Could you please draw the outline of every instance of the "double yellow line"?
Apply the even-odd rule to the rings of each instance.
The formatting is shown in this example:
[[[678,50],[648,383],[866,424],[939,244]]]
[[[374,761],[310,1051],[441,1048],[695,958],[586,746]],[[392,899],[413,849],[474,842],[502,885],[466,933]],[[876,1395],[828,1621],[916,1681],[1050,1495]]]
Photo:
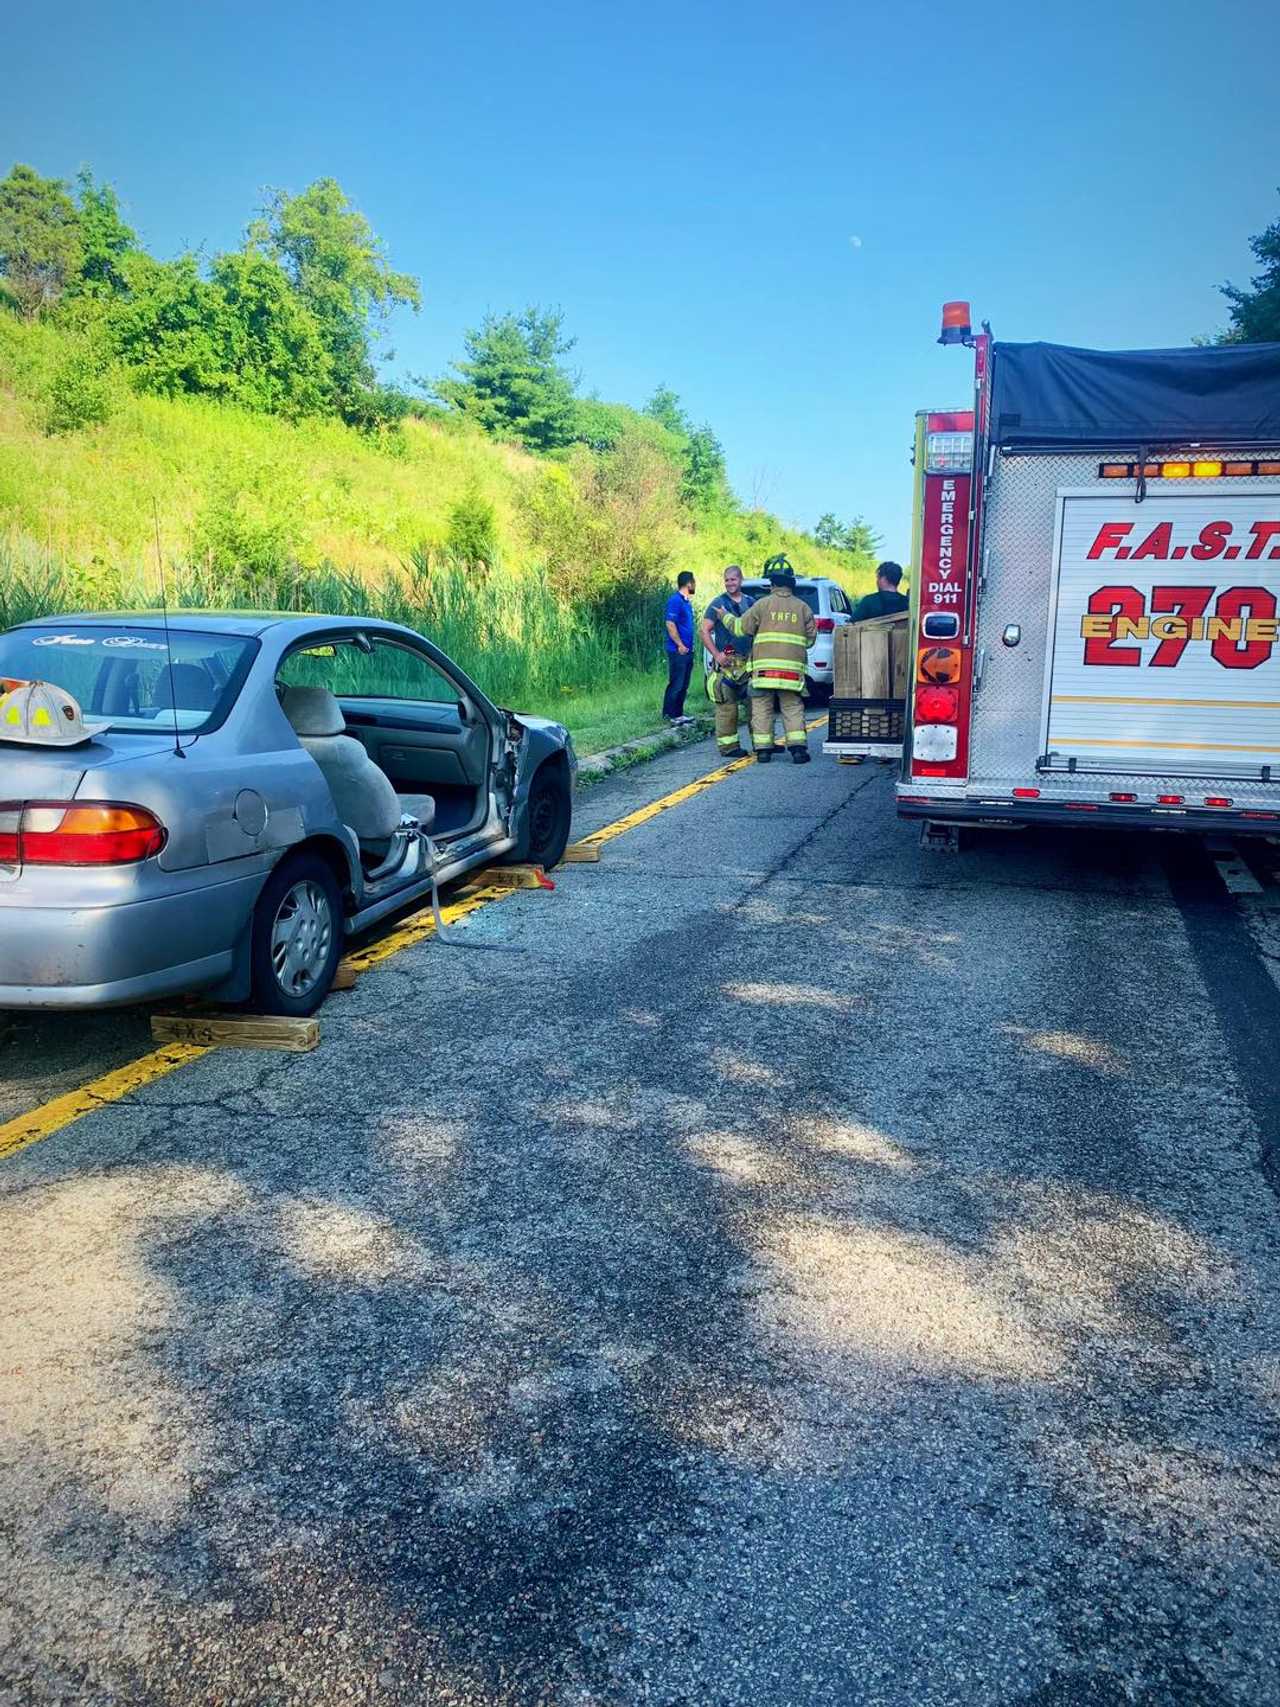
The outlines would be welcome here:
[[[170,1043],[0,1126],[0,1161],[109,1104],[119,1102],[142,1088],[211,1052],[212,1047]],[[747,756],[727,763],[582,839],[584,845],[598,847],[701,794],[755,761]],[[345,958],[359,972],[372,968],[435,934],[435,921],[428,908],[386,936]],[[509,886],[486,883],[483,877],[459,890],[451,902],[441,907],[442,921],[447,926],[515,892]],[[812,730],[826,720],[818,717],[806,726]]]

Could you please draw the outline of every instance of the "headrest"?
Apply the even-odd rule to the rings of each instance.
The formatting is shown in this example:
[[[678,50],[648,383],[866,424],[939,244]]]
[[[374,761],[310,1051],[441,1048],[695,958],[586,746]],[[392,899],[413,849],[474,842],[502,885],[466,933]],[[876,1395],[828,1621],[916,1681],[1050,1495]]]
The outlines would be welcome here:
[[[172,696],[167,674],[161,676],[158,688],[163,704],[170,704],[170,697],[176,706],[185,710],[212,710],[217,698],[214,682],[205,668],[199,665],[176,663],[171,668]]]
[[[306,686],[291,686],[286,689],[281,702],[285,715],[293,729],[299,736],[314,737],[334,736],[344,734],[346,727],[341,709],[334,695],[328,689]]]

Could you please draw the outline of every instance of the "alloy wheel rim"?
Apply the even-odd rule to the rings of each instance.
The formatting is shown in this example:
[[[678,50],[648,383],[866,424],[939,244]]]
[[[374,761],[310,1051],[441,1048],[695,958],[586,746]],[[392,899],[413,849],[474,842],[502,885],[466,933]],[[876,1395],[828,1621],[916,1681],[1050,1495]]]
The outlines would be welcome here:
[[[276,981],[285,994],[296,997],[306,995],[316,984],[327,963],[333,938],[333,925],[328,897],[322,887],[312,879],[298,881],[287,891],[278,907],[271,934],[271,960]]]

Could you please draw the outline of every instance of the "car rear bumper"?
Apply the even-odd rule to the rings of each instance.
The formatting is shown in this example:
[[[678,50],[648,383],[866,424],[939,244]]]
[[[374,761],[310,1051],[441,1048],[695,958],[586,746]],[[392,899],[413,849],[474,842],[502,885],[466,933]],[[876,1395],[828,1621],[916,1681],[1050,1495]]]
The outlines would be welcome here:
[[[261,871],[197,890],[112,905],[81,907],[0,907],[0,1008],[89,1008],[128,1004],[206,988],[224,980],[233,970],[236,948],[248,927],[265,875]]]

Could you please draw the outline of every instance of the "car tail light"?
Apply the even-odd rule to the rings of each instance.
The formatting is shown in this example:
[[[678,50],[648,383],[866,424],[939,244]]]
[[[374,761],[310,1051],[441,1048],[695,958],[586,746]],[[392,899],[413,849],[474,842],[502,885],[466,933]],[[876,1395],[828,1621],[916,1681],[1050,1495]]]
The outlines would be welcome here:
[[[30,802],[0,805],[0,862],[27,865],[106,866],[140,862],[160,853],[168,834],[157,818],[145,808],[111,803]]]
[[[816,618],[816,629],[818,633],[830,633],[834,631],[836,625],[834,619],[828,616],[820,616]]]

